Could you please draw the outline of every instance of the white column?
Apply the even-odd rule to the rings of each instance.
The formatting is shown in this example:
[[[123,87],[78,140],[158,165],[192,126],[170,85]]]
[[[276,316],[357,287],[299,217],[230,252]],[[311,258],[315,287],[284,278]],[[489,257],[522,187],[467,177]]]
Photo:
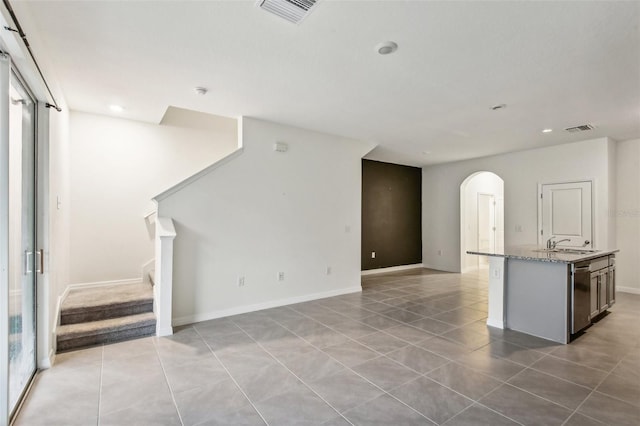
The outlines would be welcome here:
[[[173,285],[172,281],[173,271],[173,241],[176,237],[176,233],[173,222],[171,218],[158,217],[156,221],[155,254],[156,258],[155,267],[154,304],[157,322],[156,331],[156,336],[165,336],[173,334],[172,323],[172,291]]]
[[[490,256],[489,271],[488,306],[488,312],[487,325],[502,329],[505,327],[504,309],[504,292],[506,265],[506,260],[504,257]]]

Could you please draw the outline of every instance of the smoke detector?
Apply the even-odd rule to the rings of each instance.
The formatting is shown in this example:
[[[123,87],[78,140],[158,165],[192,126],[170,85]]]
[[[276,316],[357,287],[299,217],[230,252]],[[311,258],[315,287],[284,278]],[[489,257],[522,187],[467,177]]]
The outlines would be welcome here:
[[[581,125],[567,128],[565,130],[571,133],[573,133],[585,131],[589,131],[595,129],[595,126],[594,126],[590,124],[583,124],[585,125]]]
[[[300,23],[310,12],[315,5],[320,0],[259,0],[257,5],[262,9],[295,24]]]

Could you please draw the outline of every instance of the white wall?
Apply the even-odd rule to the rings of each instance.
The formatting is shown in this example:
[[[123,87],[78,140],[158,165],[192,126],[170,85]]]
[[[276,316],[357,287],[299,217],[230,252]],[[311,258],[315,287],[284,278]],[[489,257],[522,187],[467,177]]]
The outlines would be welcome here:
[[[176,325],[317,297],[360,290],[361,158],[374,146],[360,142],[244,117],[242,124],[243,153],[159,202],[159,216],[174,218],[177,235],[174,243],[173,316]],[[274,152],[274,142],[286,142],[289,146],[288,152]],[[245,276],[245,286],[238,287],[238,276]],[[285,272],[285,280],[279,283],[277,274]],[[331,267],[331,274],[327,274],[327,267]]]
[[[196,113],[187,121],[183,109],[167,115],[164,126],[72,111],[70,118],[70,200],[71,205],[70,274],[70,284],[135,279],[141,277],[143,265],[154,257],[154,246],[143,217],[155,207],[151,199],[158,193],[216,161],[237,147],[237,125],[235,119],[217,117],[215,131],[207,125],[206,114]],[[205,120],[202,126],[194,124]],[[186,122],[190,127],[182,126]]]
[[[55,350],[55,342],[51,333],[57,324],[57,310],[58,300],[63,294],[69,282],[69,261],[70,219],[69,196],[70,192],[69,169],[69,113],[66,105],[62,103],[62,111],[58,112],[54,110],[41,108],[41,114],[48,114],[48,136],[45,156],[48,157],[48,165],[42,165],[40,171],[45,173],[45,184],[49,190],[43,196],[42,201],[46,203],[46,209],[40,211],[43,230],[41,244],[45,251],[45,282],[41,285],[38,297],[42,306],[47,308],[39,313],[46,320],[39,328],[39,367],[45,368]],[[62,98],[58,97],[58,101],[62,102]]]
[[[577,180],[594,179],[594,201],[595,247],[606,247],[610,244],[609,217],[610,200],[609,185],[611,171],[608,159],[611,142],[606,137],[587,141],[433,166],[423,168],[423,262],[426,267],[448,271],[460,272],[460,185],[468,175],[480,171],[490,171],[504,179],[504,194],[505,246],[537,243],[537,184]],[[516,226],[520,226],[523,232],[515,232]],[[442,255],[438,255],[438,250],[442,250]]]
[[[617,174],[616,207],[612,212],[612,216],[617,218],[616,230],[617,236],[617,246],[620,250],[617,256],[617,281],[618,289],[640,293],[640,275],[637,268],[640,263],[640,139],[617,142],[616,170]]]

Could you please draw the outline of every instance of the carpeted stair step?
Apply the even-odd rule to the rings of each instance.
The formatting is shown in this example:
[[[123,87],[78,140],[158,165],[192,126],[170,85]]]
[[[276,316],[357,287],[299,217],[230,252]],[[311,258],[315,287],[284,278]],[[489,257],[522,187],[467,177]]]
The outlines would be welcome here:
[[[126,316],[76,324],[62,325],[57,328],[56,336],[57,338],[57,352],[60,352],[107,343],[111,343],[154,335],[156,327],[156,319],[154,313],[143,313],[139,314]]]
[[[60,324],[65,325],[96,321],[144,313],[153,312],[153,290],[150,284],[139,283],[137,284],[115,285],[111,286],[71,290],[61,305],[60,318]]]

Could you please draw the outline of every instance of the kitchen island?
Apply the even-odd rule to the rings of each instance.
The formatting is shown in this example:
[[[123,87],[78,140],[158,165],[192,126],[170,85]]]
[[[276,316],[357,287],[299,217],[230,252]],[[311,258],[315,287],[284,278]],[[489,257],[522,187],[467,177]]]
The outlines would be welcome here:
[[[490,256],[489,281],[489,307],[487,324],[494,327],[511,329],[561,343],[568,343],[600,316],[615,302],[615,254],[619,250],[586,250],[571,248],[555,248],[549,249],[536,246],[507,247],[503,252],[489,252],[467,251],[468,254]]]

